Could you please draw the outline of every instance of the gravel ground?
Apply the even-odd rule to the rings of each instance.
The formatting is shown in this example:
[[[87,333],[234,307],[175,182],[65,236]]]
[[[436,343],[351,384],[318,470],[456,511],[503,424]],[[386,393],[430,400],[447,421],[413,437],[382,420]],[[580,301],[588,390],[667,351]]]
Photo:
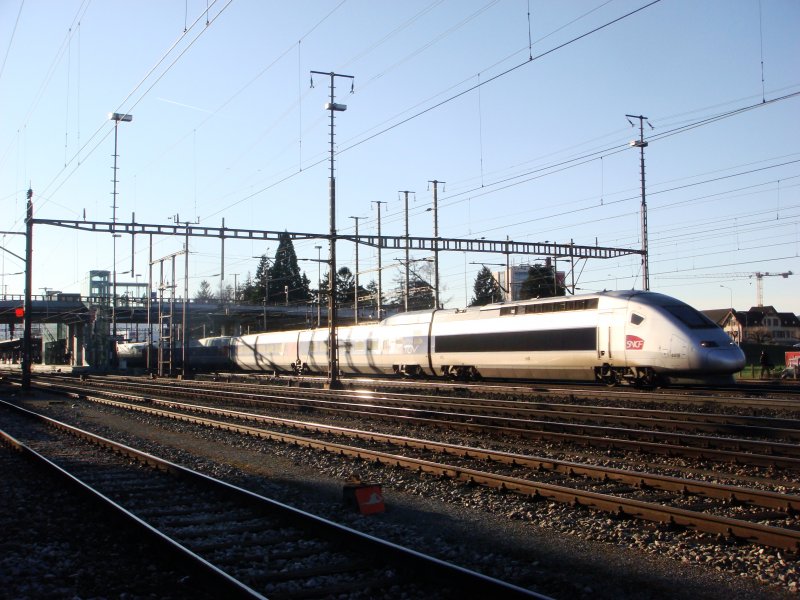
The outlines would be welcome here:
[[[149,545],[120,534],[119,522],[92,514],[91,507],[73,492],[54,487],[52,474],[35,468],[23,457],[0,446],[0,465],[3,475],[0,479],[0,531],[0,597],[17,600],[115,598],[128,600],[193,598],[198,600],[213,599],[189,573],[177,565],[171,565]]]
[[[163,456],[232,481],[298,507],[462,565],[523,585],[557,598],[717,598],[729,600],[749,598],[793,598],[798,596],[798,571],[795,557],[788,557],[775,550],[752,546],[735,546],[711,536],[681,532],[552,503],[534,503],[523,498],[404,472],[348,462],[337,457],[142,416],[133,416],[82,402],[48,402],[47,398],[35,396],[26,402],[30,407]],[[386,513],[365,517],[345,510],[341,503],[342,484],[354,477],[382,483],[387,507]]]

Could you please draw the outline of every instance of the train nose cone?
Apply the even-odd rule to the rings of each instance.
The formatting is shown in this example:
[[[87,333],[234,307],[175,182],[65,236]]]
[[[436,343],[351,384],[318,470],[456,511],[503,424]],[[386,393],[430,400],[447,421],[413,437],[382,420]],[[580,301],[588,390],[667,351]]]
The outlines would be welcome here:
[[[745,365],[745,357],[744,352],[737,346],[732,344],[726,347],[710,348],[706,349],[703,353],[702,368],[709,372],[731,374],[742,370]]]

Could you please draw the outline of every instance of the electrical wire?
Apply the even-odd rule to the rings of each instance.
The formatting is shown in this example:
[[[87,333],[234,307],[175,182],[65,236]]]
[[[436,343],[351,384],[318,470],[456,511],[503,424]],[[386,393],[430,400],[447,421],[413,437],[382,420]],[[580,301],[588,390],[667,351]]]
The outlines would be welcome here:
[[[50,181],[39,195],[53,195],[63,186],[81,165],[80,161],[75,166],[60,183],[56,184],[60,176],[64,174],[68,166],[74,162],[88,146],[106,127],[108,121],[104,121],[95,131],[58,173]],[[174,66],[208,29],[211,24],[229,7],[233,0],[229,0],[220,10],[195,37],[182,50],[177,56],[155,79],[151,84],[126,111],[130,111],[137,106],[152,89]],[[169,48],[158,60],[155,64],[118,105],[114,112],[122,112],[124,106],[168,57],[178,45],[196,26],[201,21],[202,13],[192,24],[186,32],[182,32]],[[83,154],[84,158],[92,155],[113,130],[109,128],[105,133],[89,151]],[[43,204],[36,205],[36,210],[42,209]],[[216,4],[217,0],[213,0],[212,5]],[[56,187],[51,192],[52,185]]]
[[[2,64],[0,64],[0,80],[1,82],[6,63],[12,47],[14,39],[20,19],[25,2],[25,0],[21,0],[19,9],[9,41],[6,51],[3,57]]]
[[[660,2],[662,0],[652,0],[651,2],[568,40],[485,80],[457,93],[402,120],[380,130],[335,152],[336,156],[353,149],[371,140],[449,103],[480,87],[495,81],[533,62],[542,58],[638,13]],[[300,174],[303,170],[298,171],[259,189],[234,202],[221,207],[209,216],[215,216],[232,208],[293,178]],[[328,158],[323,156],[311,164],[307,164],[304,171],[326,162]]]

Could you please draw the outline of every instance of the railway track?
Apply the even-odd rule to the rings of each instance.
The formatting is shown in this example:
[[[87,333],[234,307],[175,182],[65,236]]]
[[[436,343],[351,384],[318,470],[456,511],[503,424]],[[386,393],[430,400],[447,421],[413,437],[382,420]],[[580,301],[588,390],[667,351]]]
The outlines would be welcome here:
[[[312,388],[291,390],[292,398],[306,397],[322,401],[330,399],[341,405],[344,400],[377,406],[425,410],[446,408],[452,412],[522,419],[559,419],[571,422],[590,422],[607,425],[645,426],[663,430],[720,433],[740,432],[746,435],[776,438],[800,439],[800,420],[787,418],[772,418],[749,415],[650,409],[643,407],[632,408],[555,402],[540,399],[504,400],[488,397],[463,397],[448,395],[428,395],[417,393],[382,392],[378,394],[363,390],[335,391]],[[174,388],[178,394],[188,391],[198,395],[204,390],[214,390],[214,398],[246,399],[252,395],[267,399],[267,394],[273,394],[277,400],[289,393],[286,387],[260,384],[238,384],[232,388],[230,383],[202,381],[181,381],[163,380],[149,384],[140,379],[122,378],[116,385],[124,386],[134,383],[139,389],[164,389],[165,385]],[[800,415],[800,401],[795,406],[787,405]],[[639,399],[647,398],[652,402],[653,396],[636,395]],[[103,378],[103,385],[115,385],[107,379]]]
[[[794,551],[800,550],[800,528],[794,514],[800,509],[800,497],[779,493],[616,469],[422,440],[253,414],[117,392],[111,393],[116,399],[100,398],[98,394],[74,389],[70,392],[113,406],[291,444],[330,452],[381,465],[408,469],[539,498],[585,506],[613,513],[717,534]],[[358,447],[339,443],[341,437],[359,441]],[[302,430],[303,436],[289,432]]]
[[[711,403],[719,407],[791,410],[800,409],[800,381],[793,380],[769,382],[752,382],[744,381],[731,386],[706,387],[702,386],[672,387],[648,390],[627,386],[605,387],[592,383],[566,382],[540,382],[534,381],[523,384],[506,382],[470,382],[397,378],[357,377],[351,376],[340,380],[346,389],[370,390],[385,393],[409,391],[413,393],[423,392],[432,394],[501,399],[512,397],[536,400],[543,397],[585,402],[600,402],[621,398],[636,402],[654,402],[679,406],[697,406]],[[324,387],[325,378],[308,375],[298,376],[274,376],[266,374],[231,372],[232,373],[198,374],[196,381],[234,383],[238,385],[276,385],[286,387]]]
[[[332,414],[353,418],[367,418],[427,425],[432,427],[513,436],[525,439],[554,440],[599,448],[626,449],[655,454],[761,466],[800,469],[800,424],[798,420],[700,413],[677,413],[670,411],[537,403],[470,400],[448,397],[425,397],[316,390],[257,387],[239,391],[226,387],[185,382],[110,380],[100,378],[79,382],[75,378],[52,376],[37,379],[40,385],[78,393],[94,390],[127,392],[133,384],[141,392],[164,398],[187,398],[218,404],[222,402],[256,406],[264,410],[279,408]]]
[[[143,534],[175,552],[225,597],[272,598],[306,598],[342,595],[351,598],[385,598],[404,597],[451,598],[475,597],[545,598],[539,594],[406,549],[281,504],[248,491],[3,401],[3,441],[40,463],[44,462],[109,510],[125,516]]]

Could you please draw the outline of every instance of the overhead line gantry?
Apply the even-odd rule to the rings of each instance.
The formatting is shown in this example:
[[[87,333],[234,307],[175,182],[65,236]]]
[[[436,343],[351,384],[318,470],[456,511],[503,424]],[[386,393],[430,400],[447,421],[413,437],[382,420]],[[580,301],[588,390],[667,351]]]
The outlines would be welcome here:
[[[559,258],[592,259],[605,259],[644,254],[644,249],[609,247],[595,245],[561,244],[553,242],[525,242],[506,240],[408,236],[347,235],[338,233],[336,239],[387,250],[428,250],[547,256]],[[32,224],[55,226],[99,233],[113,231],[117,234],[183,236],[207,238],[276,241],[287,235],[293,240],[310,240],[329,239],[330,235],[310,232],[292,232],[205,226],[196,224],[153,224],[54,219],[35,218]]]
[[[410,249],[441,251],[495,253],[506,254],[507,267],[511,254],[547,256],[556,258],[563,257],[572,259],[611,258],[638,254],[645,255],[647,250],[566,244],[496,240],[406,236],[341,235],[334,231],[329,234],[230,228],[223,225],[219,227],[209,227],[187,222],[169,225],[136,223],[133,216],[130,223],[118,222],[33,218],[32,190],[29,190],[26,220],[26,276],[22,387],[26,392],[30,389],[31,369],[32,245],[34,225],[45,225],[98,233],[108,232],[117,235],[132,235],[132,262],[133,258],[133,241],[136,235],[149,235],[152,243],[152,235],[184,236],[188,250],[188,237],[219,238],[223,247],[221,257],[224,264],[224,243],[226,239],[261,240],[278,240],[287,235],[293,240],[312,240],[326,239],[332,242],[342,240],[383,249],[405,250]],[[335,305],[332,287],[329,304]],[[329,311],[329,315],[335,315],[335,311]],[[329,326],[335,328],[333,321]]]

